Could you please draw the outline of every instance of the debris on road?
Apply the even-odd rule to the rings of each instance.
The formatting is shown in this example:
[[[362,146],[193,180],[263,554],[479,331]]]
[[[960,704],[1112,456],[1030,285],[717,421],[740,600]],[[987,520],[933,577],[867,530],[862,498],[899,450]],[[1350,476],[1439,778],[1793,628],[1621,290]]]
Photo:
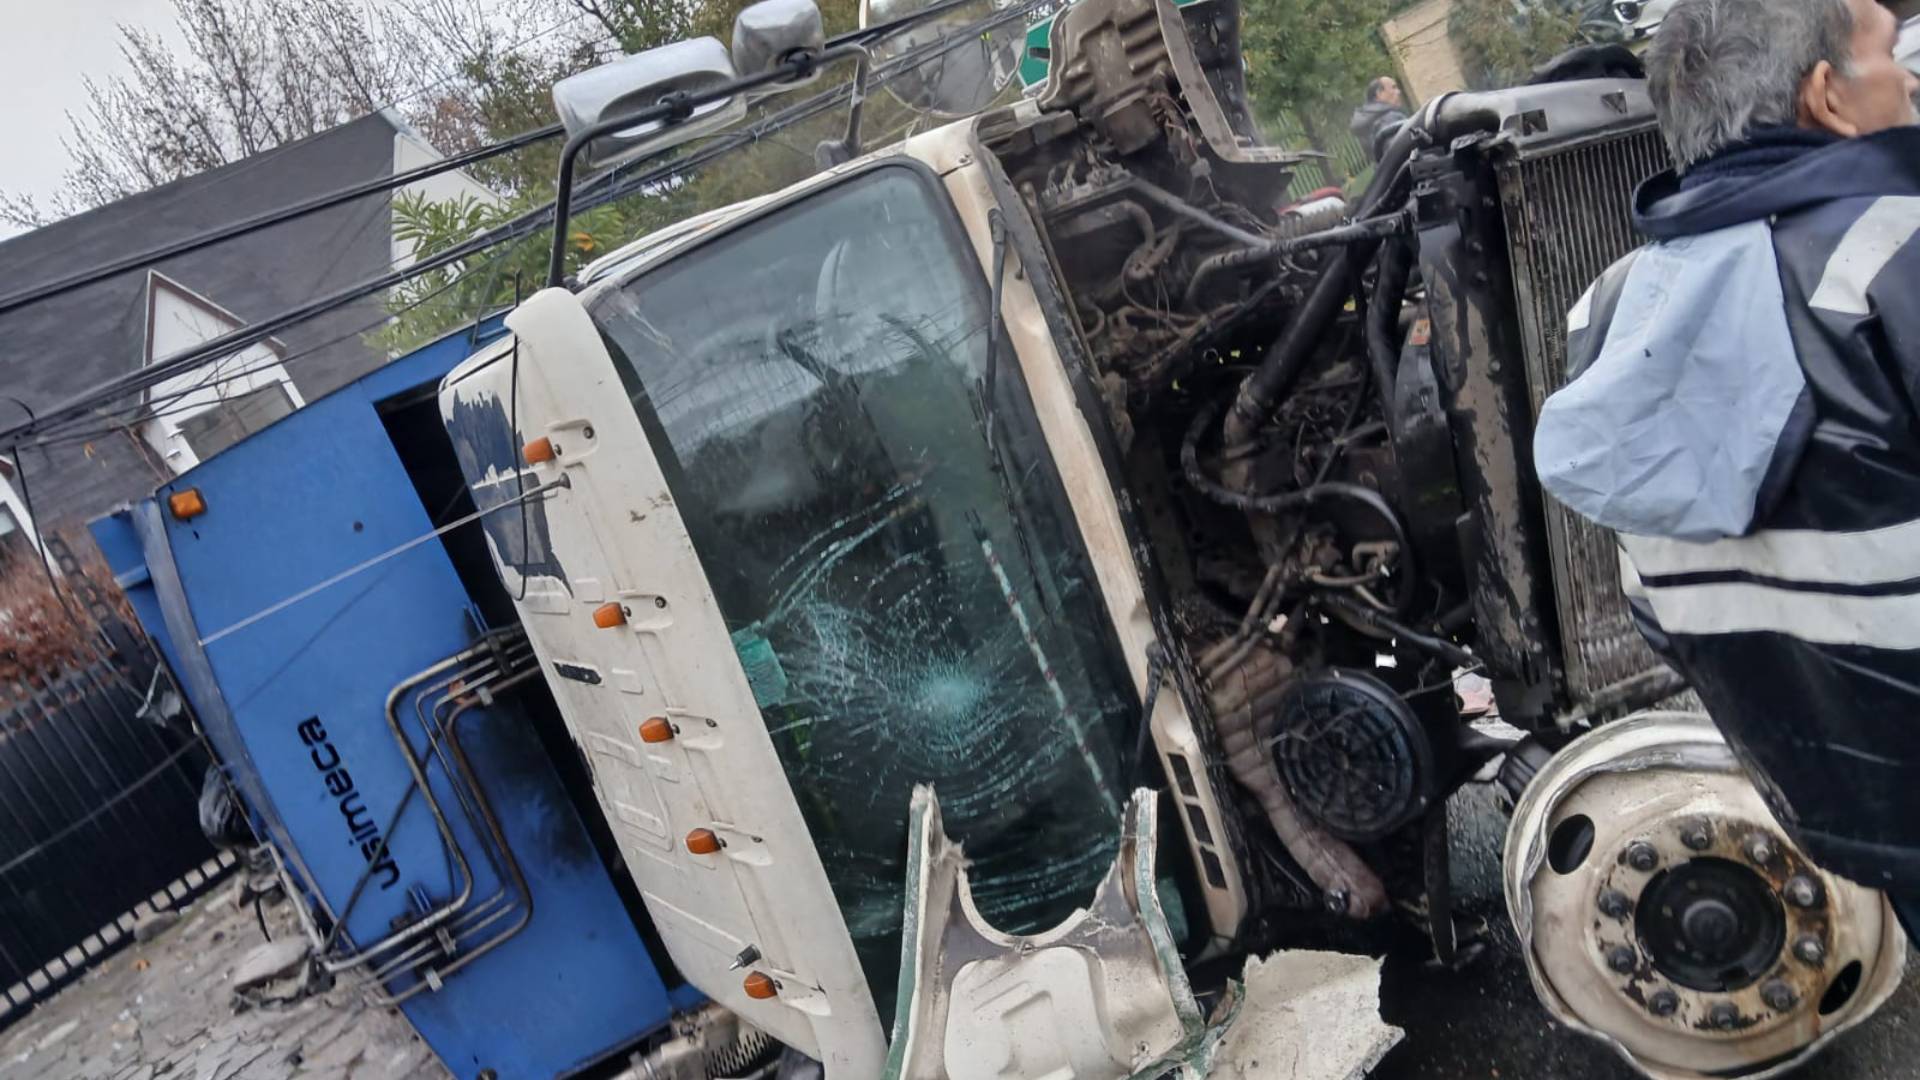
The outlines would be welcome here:
[[[1332,952],[1287,950],[1264,958],[1249,958],[1242,974],[1243,1005],[1226,1031],[1215,1056],[1210,1080],[1352,1080],[1367,1076],[1406,1034],[1380,1017],[1381,959]]]
[[[304,969],[306,946],[289,904],[267,905],[263,917],[275,939],[263,946],[253,910],[235,910],[225,890],[211,892],[180,913],[176,924],[159,936],[128,948],[0,1034],[0,1080],[69,1080],[76,1077],[218,1077],[222,1080],[345,1080],[446,1080],[447,1073],[397,1012],[365,1004],[359,983],[344,980],[332,990],[284,1005],[243,1008],[234,988],[245,981],[258,985]]]

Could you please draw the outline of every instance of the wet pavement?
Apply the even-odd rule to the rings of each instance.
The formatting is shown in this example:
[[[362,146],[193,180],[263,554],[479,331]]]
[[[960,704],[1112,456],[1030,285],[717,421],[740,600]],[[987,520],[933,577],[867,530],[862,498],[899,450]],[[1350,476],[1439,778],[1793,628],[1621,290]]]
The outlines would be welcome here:
[[[0,1034],[0,1080],[307,1080],[446,1080],[447,1074],[397,1011],[364,1005],[356,986],[344,982],[326,993],[291,1004],[237,1008],[228,980],[233,971],[264,939],[254,911],[235,906],[230,887],[218,887],[185,909],[178,921],[146,942],[129,946]],[[300,933],[289,903],[264,907],[264,924],[278,942],[292,940]]]
[[[1464,913],[1487,923],[1487,951],[1462,972],[1438,970],[1425,963],[1431,952],[1423,937],[1409,926],[1384,942],[1389,954],[1383,978],[1383,1015],[1406,1031],[1406,1038],[1371,1076],[1377,1080],[1633,1080],[1640,1076],[1602,1044],[1552,1024],[1532,992],[1517,940],[1505,916],[1498,867],[1506,820],[1493,804],[1490,787],[1470,787],[1454,798],[1454,887]],[[1920,958],[1910,954],[1907,981],[1881,1012],[1841,1038],[1826,1053],[1795,1075],[1796,1080],[1913,1080],[1920,1072]]]

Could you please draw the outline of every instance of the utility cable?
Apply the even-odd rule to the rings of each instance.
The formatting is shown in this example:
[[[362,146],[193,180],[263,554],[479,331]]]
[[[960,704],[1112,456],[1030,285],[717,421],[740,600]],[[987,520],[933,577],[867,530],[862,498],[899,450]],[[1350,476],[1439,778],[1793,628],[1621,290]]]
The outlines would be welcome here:
[[[220,373],[218,361],[205,365],[212,369],[207,377],[184,389],[157,396],[110,414],[94,413],[89,415],[110,425],[77,430],[63,429],[24,445],[44,448],[88,441],[120,432],[134,421],[178,415],[201,406],[181,404],[185,398],[201,390],[216,389],[278,367],[290,368],[294,363],[346,341],[378,329],[390,321],[437,300],[460,284],[462,277],[455,277],[399,308],[383,312],[378,318],[337,336],[282,357],[276,355],[271,359],[236,371]],[[484,265],[496,268],[510,256],[512,252],[499,252]],[[483,303],[480,314],[483,322],[486,308],[492,306]]]
[[[565,129],[557,123],[404,171],[338,189],[301,203],[253,215],[227,225],[144,250],[109,263],[0,298],[0,316],[32,303],[50,299],[120,274],[379,193],[399,188],[560,136]]]
[[[155,364],[117,378],[48,409],[41,417],[0,432],[0,442],[15,446],[29,436],[57,428],[90,412],[101,402],[143,391],[175,375],[236,351],[332,309],[378,293],[410,279],[449,266],[493,246],[528,236],[548,220],[555,206],[549,201],[473,238],[399,270],[353,285],[284,313],[221,336]],[[679,175],[774,131],[771,117],[755,129],[719,136],[717,146],[615,185],[621,170],[612,170],[589,180],[575,196],[575,207],[581,212],[663,179]],[[956,30],[942,40],[922,46],[875,68],[873,75],[881,83],[929,59],[977,41],[979,34],[1044,7],[1049,0],[1029,0]],[[946,0],[942,3],[900,20],[834,38],[830,46],[872,41],[969,1]],[[841,84],[776,114],[783,126],[823,111],[852,93],[852,84]],[[524,146],[561,132],[557,126],[516,137]],[[391,178],[357,186],[355,195],[329,197],[337,202],[368,193],[357,189],[388,183]],[[489,148],[433,164],[435,168],[505,145]],[[605,184],[609,190],[596,199],[587,190]]]
[[[571,478],[564,475],[557,480],[526,489],[524,494],[464,516],[369,558],[202,638],[198,643],[203,648],[402,554],[445,534],[505,509],[521,505],[526,501],[555,490],[571,486]]]

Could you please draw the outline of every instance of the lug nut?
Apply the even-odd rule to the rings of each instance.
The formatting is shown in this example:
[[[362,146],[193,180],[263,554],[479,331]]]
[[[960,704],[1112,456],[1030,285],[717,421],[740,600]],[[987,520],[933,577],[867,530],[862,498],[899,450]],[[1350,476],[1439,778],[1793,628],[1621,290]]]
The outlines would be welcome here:
[[[1760,991],[1762,999],[1769,1007],[1777,1011],[1784,1011],[1789,1009],[1796,1003],[1797,997],[1792,988],[1783,980],[1775,979],[1763,984]]]
[[[1710,825],[1705,822],[1695,822],[1684,827],[1681,833],[1682,843],[1689,849],[1697,852],[1706,850],[1713,845],[1713,833]]]
[[[1625,946],[1616,946],[1609,949],[1606,956],[1607,963],[1610,969],[1621,974],[1630,974],[1635,969],[1637,962],[1637,955],[1632,948]]]
[[[1775,859],[1776,851],[1771,840],[1763,834],[1757,834],[1750,835],[1744,845],[1744,851],[1748,859],[1755,864],[1764,865],[1771,863]]]
[[[1794,955],[1804,963],[1817,966],[1823,964],[1826,958],[1826,949],[1823,942],[1815,935],[1803,935],[1795,941],[1793,947]]]
[[[1618,920],[1626,918],[1631,910],[1631,902],[1627,895],[1617,890],[1609,889],[1603,891],[1598,898],[1598,908],[1607,917]]]
[[[1647,1001],[1647,1007],[1650,1013],[1658,1017],[1670,1017],[1676,1013],[1680,1003],[1678,995],[1672,990],[1662,989],[1651,995]]]
[[[1731,1029],[1739,1020],[1739,1012],[1736,1006],[1730,1003],[1723,1002],[1713,1005],[1709,1014],[1709,1022],[1715,1028],[1723,1030]]]
[[[1659,854],[1652,845],[1643,841],[1636,841],[1626,849],[1626,860],[1629,866],[1638,871],[1649,872],[1655,869],[1659,862]]]
[[[1798,908],[1815,908],[1823,902],[1823,891],[1819,883],[1809,875],[1799,874],[1789,879],[1782,892],[1789,903]]]

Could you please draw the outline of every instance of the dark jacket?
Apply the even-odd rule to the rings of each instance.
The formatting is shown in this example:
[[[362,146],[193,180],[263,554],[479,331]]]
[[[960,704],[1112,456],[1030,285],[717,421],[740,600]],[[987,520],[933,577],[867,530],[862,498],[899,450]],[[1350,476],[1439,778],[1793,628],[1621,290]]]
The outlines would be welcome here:
[[[1785,136],[1694,170],[1684,183],[1672,172],[1653,178],[1636,194],[1635,223],[1653,242],[1609,268],[1569,314],[1569,360],[1576,378],[1546,402],[1535,431],[1536,464],[1546,490],[1576,511],[1619,533],[1625,591],[1645,635],[1694,686],[1782,821],[1818,862],[1863,884],[1911,892],[1920,887],[1920,378],[1920,128],[1816,146]]]
[[[1386,135],[1408,119],[1408,114],[1399,107],[1382,102],[1372,101],[1360,105],[1354,112],[1350,120],[1349,130],[1363,145],[1374,160],[1378,160]]]

